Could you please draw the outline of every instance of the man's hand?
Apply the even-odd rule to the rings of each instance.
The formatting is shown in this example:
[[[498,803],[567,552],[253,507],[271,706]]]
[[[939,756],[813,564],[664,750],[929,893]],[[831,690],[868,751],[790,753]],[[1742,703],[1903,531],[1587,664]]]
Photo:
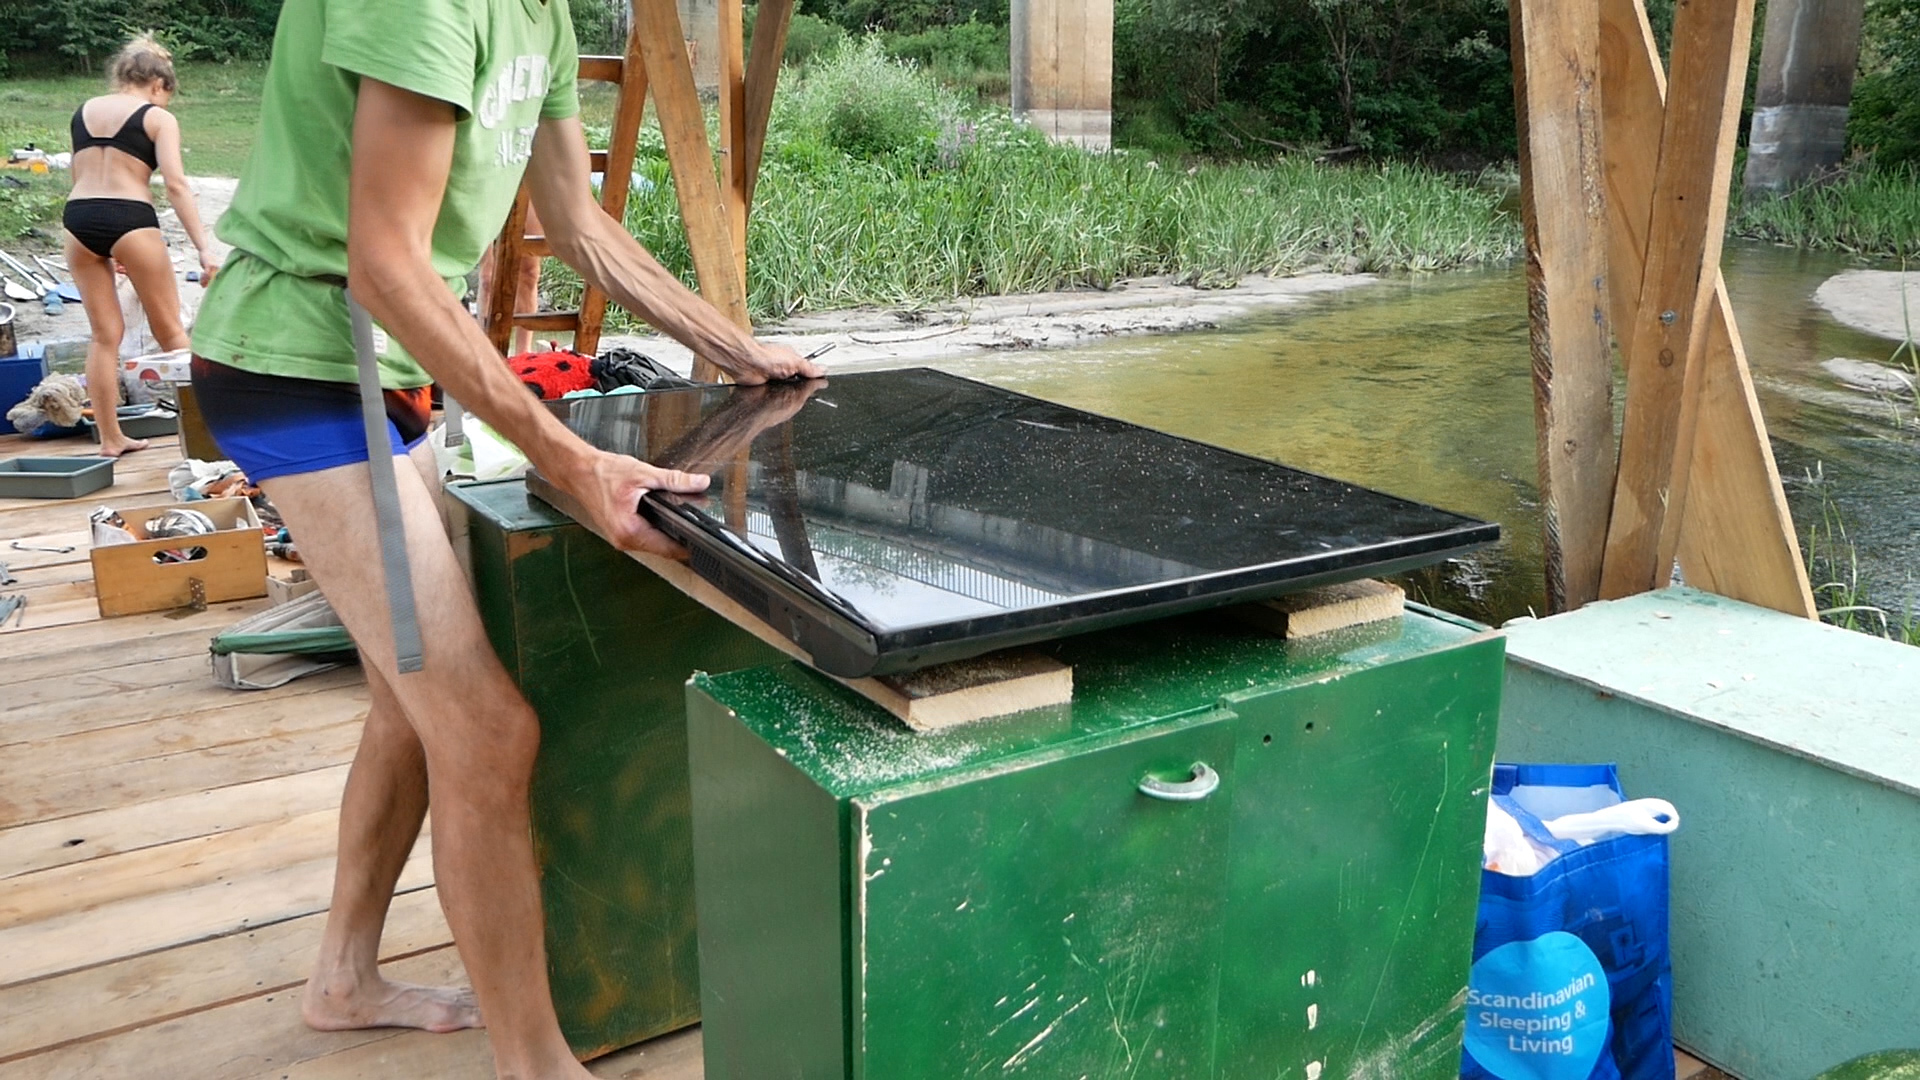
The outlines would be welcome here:
[[[824,377],[826,371],[819,365],[803,357],[790,348],[754,340],[744,363],[721,360],[719,365],[739,383],[745,385],[755,385],[767,382],[800,378],[813,379]]]
[[[654,490],[693,495],[705,491],[710,481],[709,476],[658,468],[629,456],[598,452],[592,461],[589,472],[567,487],[590,517],[591,530],[622,550],[640,551],[676,559],[685,559],[688,555],[682,546],[649,524],[637,511],[642,495]]]

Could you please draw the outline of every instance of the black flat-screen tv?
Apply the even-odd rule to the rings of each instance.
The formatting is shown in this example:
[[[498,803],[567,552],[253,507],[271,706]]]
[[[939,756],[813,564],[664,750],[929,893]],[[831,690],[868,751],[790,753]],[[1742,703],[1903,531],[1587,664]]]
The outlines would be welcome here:
[[[1418,567],[1495,542],[1499,526],[1281,465],[926,368],[846,374],[804,383],[689,388],[574,400],[567,423],[591,444],[669,467],[712,474],[712,487],[700,498],[651,493],[640,504],[647,519],[690,549],[693,570],[806,652],[819,669],[844,678],[896,673],[1026,643]]]

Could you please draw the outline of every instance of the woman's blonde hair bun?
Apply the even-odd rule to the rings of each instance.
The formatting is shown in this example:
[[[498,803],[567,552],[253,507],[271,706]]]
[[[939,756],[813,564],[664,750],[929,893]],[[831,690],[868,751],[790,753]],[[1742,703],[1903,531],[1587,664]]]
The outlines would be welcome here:
[[[118,52],[108,66],[109,81],[116,88],[147,85],[157,80],[169,92],[176,89],[177,81],[171,53],[150,32],[134,38]]]

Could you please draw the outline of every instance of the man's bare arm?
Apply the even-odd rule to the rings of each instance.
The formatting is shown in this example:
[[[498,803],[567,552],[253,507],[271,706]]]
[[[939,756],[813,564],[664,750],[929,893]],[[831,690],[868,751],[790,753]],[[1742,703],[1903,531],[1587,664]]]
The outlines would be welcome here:
[[[620,224],[603,212],[591,196],[587,145],[578,117],[541,121],[527,174],[533,201],[554,254],[617,302],[746,384],[795,377],[819,377],[824,370],[786,348],[762,343],[687,288],[652,257]]]
[[[638,499],[645,490],[701,491],[708,478],[655,468],[629,457],[601,453],[571,434],[514,377],[478,327],[433,269],[430,243],[450,173],[455,136],[455,116],[451,105],[370,79],[361,80],[354,123],[348,233],[349,282],[354,295],[447,392],[517,445],[546,476],[583,503],[599,532],[618,545],[677,555],[681,549],[637,516]]]

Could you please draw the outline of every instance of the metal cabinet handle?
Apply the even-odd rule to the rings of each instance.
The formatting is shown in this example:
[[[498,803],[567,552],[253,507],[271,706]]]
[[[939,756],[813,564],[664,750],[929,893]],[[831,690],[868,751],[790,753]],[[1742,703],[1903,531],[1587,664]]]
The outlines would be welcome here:
[[[1203,800],[1215,791],[1221,782],[1219,774],[1203,763],[1197,762],[1191,767],[1191,779],[1178,782],[1168,782],[1149,775],[1139,783],[1138,790],[1143,794],[1152,798],[1168,801],[1189,802]]]

